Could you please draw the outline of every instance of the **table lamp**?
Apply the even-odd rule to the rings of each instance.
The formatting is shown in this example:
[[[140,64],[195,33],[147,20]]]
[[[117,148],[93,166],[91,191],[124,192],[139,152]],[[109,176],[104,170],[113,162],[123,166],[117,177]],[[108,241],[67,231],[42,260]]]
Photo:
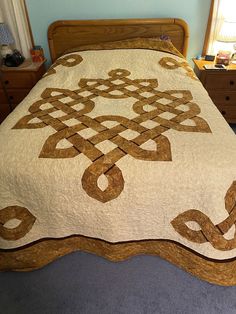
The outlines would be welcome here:
[[[0,39],[1,51],[1,55],[4,59],[5,58],[7,54],[12,54],[12,49],[9,47],[14,43],[14,39],[8,27],[5,23],[0,23]]]
[[[225,19],[222,24],[218,35],[216,39],[217,41],[227,43],[236,43],[236,20],[227,20]],[[232,58],[234,59],[235,54],[235,50]],[[235,44],[234,46],[233,45],[234,49],[236,48]],[[235,61],[232,62],[235,63]]]

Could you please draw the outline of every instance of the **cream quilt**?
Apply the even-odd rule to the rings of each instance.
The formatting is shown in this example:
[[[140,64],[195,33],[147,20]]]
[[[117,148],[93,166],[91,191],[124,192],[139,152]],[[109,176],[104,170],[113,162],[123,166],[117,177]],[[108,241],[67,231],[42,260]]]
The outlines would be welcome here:
[[[115,49],[109,50],[75,52],[65,55],[55,63],[24,100],[0,126],[0,249],[18,248],[44,238],[61,238],[73,235],[80,235],[115,242],[155,239],[168,239],[181,244],[207,257],[218,259],[236,257],[235,223],[236,219],[236,137],[184,59],[169,53],[147,49]]]

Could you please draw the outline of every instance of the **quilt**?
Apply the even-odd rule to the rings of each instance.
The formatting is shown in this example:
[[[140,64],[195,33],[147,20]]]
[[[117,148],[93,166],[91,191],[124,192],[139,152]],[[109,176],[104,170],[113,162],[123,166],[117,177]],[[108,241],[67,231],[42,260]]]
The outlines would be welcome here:
[[[18,251],[49,239],[60,240],[70,238],[71,245],[74,235],[93,241],[100,240],[112,244],[166,240],[181,245],[195,254],[211,259],[222,261],[236,257],[236,144],[235,135],[210,99],[207,93],[187,62],[170,44],[161,44],[154,40],[133,40],[132,43],[113,46],[85,48],[67,53],[57,60],[24,100],[0,126],[0,252]],[[50,247],[40,252],[40,257],[50,255]],[[7,269],[6,264],[0,256],[0,269]],[[21,269],[34,268],[33,264],[25,266],[21,258]],[[58,244],[57,252],[61,251]]]

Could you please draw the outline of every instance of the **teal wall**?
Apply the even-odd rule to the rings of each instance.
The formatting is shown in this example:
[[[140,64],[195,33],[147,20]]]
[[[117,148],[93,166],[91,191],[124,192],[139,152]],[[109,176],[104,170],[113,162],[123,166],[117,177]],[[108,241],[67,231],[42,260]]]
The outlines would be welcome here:
[[[190,41],[188,55],[189,60],[193,57],[201,53],[204,39],[210,4],[211,0],[26,0],[28,10],[35,43],[43,47],[48,60],[50,59],[47,41],[47,28],[53,21],[61,19],[94,19],[117,18],[150,18],[175,17],[184,19],[188,23],[190,30]]]

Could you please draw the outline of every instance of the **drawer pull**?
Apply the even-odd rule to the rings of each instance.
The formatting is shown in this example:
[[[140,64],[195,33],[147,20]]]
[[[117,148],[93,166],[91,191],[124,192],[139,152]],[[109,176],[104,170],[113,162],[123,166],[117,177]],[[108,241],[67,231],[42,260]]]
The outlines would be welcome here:
[[[230,100],[230,97],[228,96],[227,95],[225,99],[228,101]]]
[[[222,115],[226,115],[226,111],[222,110],[224,111],[221,111]]]
[[[13,100],[14,98],[14,96],[9,96],[10,100]]]
[[[230,80],[230,85],[234,85],[234,81],[232,80]]]
[[[3,84],[8,85],[9,83],[9,81],[7,80],[3,82],[5,83]]]

